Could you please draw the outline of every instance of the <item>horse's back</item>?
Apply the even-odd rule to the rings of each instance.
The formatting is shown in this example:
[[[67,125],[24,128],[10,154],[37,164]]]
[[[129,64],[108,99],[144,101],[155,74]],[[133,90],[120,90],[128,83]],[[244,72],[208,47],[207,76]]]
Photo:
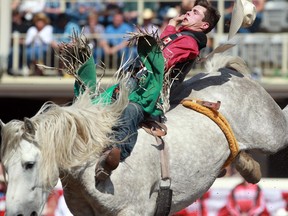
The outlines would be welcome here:
[[[243,147],[248,149],[251,148],[261,149],[264,147],[263,143],[271,142],[272,136],[275,143],[279,143],[280,139],[284,138],[282,134],[287,133],[287,121],[281,109],[271,96],[268,93],[259,83],[251,79],[250,76],[244,75],[234,70],[226,68],[223,68],[218,71],[213,73],[205,73],[199,74],[184,82],[182,86],[176,90],[172,96],[172,110],[184,98],[188,97],[190,98],[206,100],[212,102],[221,101],[221,105],[219,112],[225,116],[230,124],[237,139],[237,141],[244,145]]]

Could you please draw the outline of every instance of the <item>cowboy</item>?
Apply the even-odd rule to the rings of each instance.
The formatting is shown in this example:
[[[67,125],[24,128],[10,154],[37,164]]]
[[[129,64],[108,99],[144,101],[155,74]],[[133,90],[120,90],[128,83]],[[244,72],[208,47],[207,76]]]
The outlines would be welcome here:
[[[200,50],[206,47],[207,39],[206,34],[210,32],[216,25],[220,19],[220,15],[217,9],[212,6],[207,0],[196,0],[193,8],[185,14],[177,16],[171,19],[162,33],[160,37],[163,43],[163,55],[165,59],[165,72],[169,73],[172,83],[171,92],[182,83],[188,73],[195,62],[200,53]],[[228,39],[228,40],[232,39],[237,32],[241,27],[246,28],[252,25],[256,16],[256,10],[254,4],[249,0],[236,0],[234,4]],[[217,47],[210,55],[214,54],[214,51],[223,52],[228,48],[230,48],[235,45],[234,43],[232,46],[223,46],[223,48]]]
[[[162,109],[157,104],[163,84],[164,72],[164,59],[160,48],[155,38],[147,35],[138,37],[137,49],[140,61],[147,72],[143,78],[141,76],[136,87],[130,90],[129,98],[129,102],[127,106],[123,111],[119,120],[119,125],[114,126],[113,130],[112,139],[118,142],[103,152],[96,167],[95,174],[96,181],[102,181],[109,177],[112,171],[117,168],[120,161],[124,161],[130,154],[136,143],[138,132],[137,132],[139,124],[144,120],[144,116],[151,116],[156,117],[162,115],[163,113]],[[74,93],[76,97],[83,91],[83,87],[88,87],[93,92],[96,87],[96,72],[93,57],[91,57],[78,69],[77,74],[79,80],[75,82]],[[97,103],[100,97],[102,102],[111,103],[116,99],[115,93],[119,87],[117,84],[110,87],[92,102]],[[79,82],[80,79],[82,83]]]
[[[220,17],[219,12],[214,8],[206,1],[196,1],[196,3],[192,10],[181,16],[178,16],[170,20],[168,25],[161,36],[164,46],[162,52],[165,59],[166,60],[165,65],[166,70],[176,64],[176,62],[183,62],[191,59],[195,59],[199,54],[199,49],[206,46],[207,39],[205,34],[211,31],[217,23]],[[118,140],[123,140],[128,135],[128,141],[123,145],[117,145],[117,147],[106,151],[100,159],[99,167],[96,171],[96,179],[103,180],[110,175],[111,171],[115,169],[118,165],[115,161],[118,161],[117,156],[121,150],[120,162],[129,156],[136,142],[138,125],[144,120],[144,114],[147,113],[153,116],[158,116],[162,114],[161,112],[153,113],[146,112],[138,103],[130,103],[123,113],[123,118],[130,122],[123,127],[117,127],[117,132],[121,135],[115,138]],[[174,40],[173,43],[177,45],[177,47],[168,43],[164,44],[173,36],[171,34],[182,32],[187,31],[192,34],[190,36],[185,35]],[[156,101],[154,100],[148,107],[155,109],[156,107]],[[158,98],[162,87],[162,85],[154,98],[154,99]],[[181,24],[182,27],[176,30],[176,25]],[[191,49],[187,49],[187,44],[191,44]],[[156,61],[154,61],[154,71],[157,65],[155,65]],[[147,95],[151,95],[150,89],[147,93]],[[163,82],[163,76],[159,81]],[[146,101],[146,106],[149,102],[151,101]],[[144,92],[143,88],[139,88]],[[130,135],[126,132],[130,131]],[[139,45],[138,47],[138,54],[139,52]],[[171,52],[175,54],[170,55]],[[150,74],[146,72],[145,75]]]
[[[160,36],[163,43],[163,55],[165,59],[165,72],[170,73],[173,84],[172,89],[173,89],[179,84],[183,81],[186,75],[190,70],[192,65],[200,53],[200,50],[206,47],[207,39],[206,34],[210,32],[214,28],[218,22],[220,18],[220,14],[218,10],[211,5],[207,0],[196,0],[194,5],[192,9],[185,14],[176,16],[170,20],[168,24]],[[185,63],[189,70],[182,69]],[[177,77],[177,79],[173,80]]]

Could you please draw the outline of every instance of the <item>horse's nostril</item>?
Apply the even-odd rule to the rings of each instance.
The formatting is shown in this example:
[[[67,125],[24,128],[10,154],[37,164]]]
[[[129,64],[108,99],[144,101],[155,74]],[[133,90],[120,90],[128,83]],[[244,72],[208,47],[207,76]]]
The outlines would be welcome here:
[[[30,216],[38,216],[37,212],[33,211]]]

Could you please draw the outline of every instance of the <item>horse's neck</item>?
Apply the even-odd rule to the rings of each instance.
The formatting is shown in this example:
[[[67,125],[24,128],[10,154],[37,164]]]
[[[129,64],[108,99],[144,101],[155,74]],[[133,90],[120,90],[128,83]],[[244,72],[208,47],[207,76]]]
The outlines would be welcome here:
[[[95,191],[95,187],[94,170],[95,164],[91,164],[90,166],[77,167],[69,170],[70,171],[63,171],[60,173],[60,177],[64,192],[65,193],[69,194],[69,200],[72,202],[79,202],[83,203],[87,202],[87,199],[92,191]],[[93,200],[97,199],[93,196]],[[96,163],[96,158],[95,161]]]

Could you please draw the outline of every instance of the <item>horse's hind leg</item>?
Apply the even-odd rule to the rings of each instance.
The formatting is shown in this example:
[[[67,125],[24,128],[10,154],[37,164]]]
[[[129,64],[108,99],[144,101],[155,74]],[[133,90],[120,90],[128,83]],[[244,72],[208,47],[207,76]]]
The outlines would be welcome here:
[[[253,159],[250,155],[243,151],[240,151],[240,152],[234,161],[235,167],[236,169],[240,174],[247,182],[252,183],[254,184],[259,182],[260,181],[262,176],[260,166],[258,162]]]

